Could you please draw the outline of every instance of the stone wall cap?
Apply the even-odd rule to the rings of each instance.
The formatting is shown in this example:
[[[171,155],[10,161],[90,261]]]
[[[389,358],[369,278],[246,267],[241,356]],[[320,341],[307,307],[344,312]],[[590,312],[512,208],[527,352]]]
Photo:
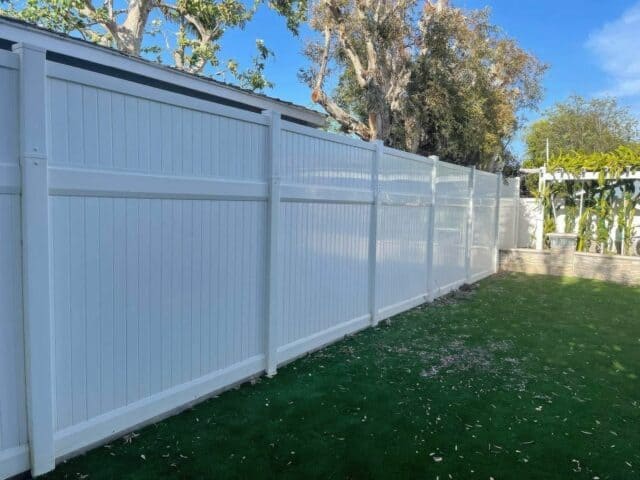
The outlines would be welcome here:
[[[547,235],[548,237],[559,238],[578,238],[578,234],[572,233],[548,233]]]
[[[547,255],[551,253],[548,249],[543,250],[539,250],[531,248],[513,248],[509,249],[500,249],[500,252],[505,253],[525,253],[536,254]]]
[[[617,261],[629,262],[640,263],[640,256],[626,256],[614,254],[605,254],[586,252],[582,252],[576,251],[575,254],[576,256],[598,258],[603,258],[608,260]]]

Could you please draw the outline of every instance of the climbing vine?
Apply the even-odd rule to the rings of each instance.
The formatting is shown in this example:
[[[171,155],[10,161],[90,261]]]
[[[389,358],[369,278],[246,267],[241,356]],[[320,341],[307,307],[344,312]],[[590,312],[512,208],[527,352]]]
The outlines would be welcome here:
[[[626,171],[640,171],[640,145],[633,146],[621,146],[611,152],[586,154],[578,152],[572,152],[561,154],[550,159],[548,166],[548,171],[554,171],[560,169],[577,176],[583,171],[590,171],[599,172],[603,177],[608,173],[610,176],[618,178]]]
[[[610,233],[615,225],[616,238],[620,239],[623,252],[630,252],[634,230],[634,218],[640,202],[640,180],[625,179],[622,174],[640,172],[640,146],[621,146],[611,152],[586,154],[578,152],[564,153],[550,159],[546,170],[550,172],[567,172],[576,178],[571,181],[559,181],[548,183],[541,197],[544,213],[544,234],[554,232],[557,227],[557,211],[563,204],[565,215],[565,232],[578,232],[578,251],[589,251],[594,247],[599,253],[612,253],[617,251],[615,243],[610,241]],[[598,176],[597,180],[587,180],[582,177],[584,172],[597,172]],[[580,214],[580,202],[578,191],[583,195],[582,214]]]

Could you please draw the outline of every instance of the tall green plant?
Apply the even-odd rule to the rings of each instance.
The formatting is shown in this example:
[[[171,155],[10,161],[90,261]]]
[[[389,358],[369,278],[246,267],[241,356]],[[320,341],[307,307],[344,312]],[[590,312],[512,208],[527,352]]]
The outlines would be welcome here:
[[[591,207],[588,207],[583,210],[583,213],[579,220],[578,232],[577,251],[587,252],[590,248],[592,243],[592,224],[593,212]]]
[[[596,223],[596,239],[601,253],[608,253],[609,249],[609,238],[614,216],[609,199],[610,192],[606,190],[602,190],[595,209]]]
[[[563,200],[565,207],[565,232],[572,232],[578,222],[578,250],[584,251],[589,250],[594,240],[599,251],[606,253],[611,251],[610,233],[615,223],[617,227],[617,233],[623,240],[624,251],[628,252],[631,247],[631,239],[634,233],[633,223],[637,205],[640,203],[640,195],[636,194],[636,185],[634,180],[624,178],[624,172],[640,172],[640,145],[623,145],[609,152],[589,154],[574,152],[557,155],[550,159],[548,170],[552,172],[559,171],[567,172],[579,178],[584,171],[597,172],[597,179],[593,181],[556,182],[548,184],[542,197],[542,202],[545,213],[545,234],[555,230],[557,203]],[[583,215],[578,219],[578,203],[575,192],[579,185],[585,192],[583,199]]]
[[[621,207],[618,210],[618,230],[622,237],[622,244],[624,248],[624,252],[628,255],[631,250],[632,246],[632,238],[635,233],[634,222],[634,218],[637,206],[640,200],[640,195],[634,196],[635,190],[635,185],[631,184],[626,184],[623,188],[623,198]]]

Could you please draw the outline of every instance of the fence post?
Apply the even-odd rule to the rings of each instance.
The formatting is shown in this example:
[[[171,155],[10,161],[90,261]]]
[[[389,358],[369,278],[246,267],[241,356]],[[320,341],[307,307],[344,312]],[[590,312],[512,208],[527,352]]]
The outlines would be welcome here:
[[[369,266],[369,277],[368,282],[369,290],[368,294],[369,298],[369,309],[371,317],[371,325],[376,326],[378,322],[377,282],[377,262],[378,224],[380,205],[380,191],[379,176],[380,166],[384,151],[384,143],[380,140],[376,140],[372,170],[372,182],[373,202],[371,208],[369,238],[369,256],[368,260]]]
[[[539,190],[538,207],[539,209],[537,217],[536,226],[536,250],[543,250],[544,246],[544,205],[543,199],[544,197],[546,182],[545,183],[546,168],[541,166],[539,176]]]
[[[276,375],[278,362],[277,353],[277,329],[280,316],[278,301],[279,287],[279,268],[282,260],[279,247],[280,213],[280,152],[281,130],[281,116],[279,112],[271,111],[263,112],[269,119],[269,137],[267,150],[269,169],[269,189],[267,221],[268,232],[267,243],[266,281],[267,303],[265,340],[266,371],[268,376]]]
[[[516,177],[516,182],[514,196],[513,200],[514,202],[514,209],[513,216],[514,214],[513,237],[513,248],[518,248],[519,242],[519,227],[520,221],[519,217],[520,213],[520,191],[521,181],[520,177]]]
[[[494,234],[494,245],[493,268],[493,272],[498,273],[499,261],[500,243],[499,239],[500,223],[500,214],[501,194],[503,179],[502,173],[498,173],[497,178],[495,215]]]
[[[54,468],[54,429],[52,325],[49,274],[49,222],[47,144],[47,121],[46,50],[20,43],[13,46],[13,50],[20,57],[19,86],[19,136],[22,191],[21,202],[22,211],[23,305],[27,410],[31,471],[34,476],[48,472]]]
[[[466,282],[471,284],[471,264],[472,256],[473,234],[473,219],[474,203],[475,181],[475,173],[476,171],[475,166],[471,166],[469,174],[469,185],[468,189],[469,193],[469,209],[467,221],[467,227],[465,245],[465,268]]]
[[[434,261],[435,226],[435,221],[436,217],[435,212],[436,208],[437,178],[437,167],[439,159],[436,155],[428,157],[432,160],[431,183],[431,202],[428,217],[427,253],[427,266],[428,270],[427,275],[427,295],[428,301],[433,301],[435,297],[435,278],[433,265]]]

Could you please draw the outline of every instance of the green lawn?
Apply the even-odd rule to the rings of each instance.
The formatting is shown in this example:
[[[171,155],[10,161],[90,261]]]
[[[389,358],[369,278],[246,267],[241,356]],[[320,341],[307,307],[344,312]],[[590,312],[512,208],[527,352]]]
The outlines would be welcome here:
[[[277,376],[229,392],[167,420],[58,466],[50,478],[183,478],[318,478],[543,479],[639,479],[640,471],[640,289],[591,281],[537,276],[507,275],[484,280],[474,291],[461,293],[395,317],[390,324],[370,329],[280,369]]]

